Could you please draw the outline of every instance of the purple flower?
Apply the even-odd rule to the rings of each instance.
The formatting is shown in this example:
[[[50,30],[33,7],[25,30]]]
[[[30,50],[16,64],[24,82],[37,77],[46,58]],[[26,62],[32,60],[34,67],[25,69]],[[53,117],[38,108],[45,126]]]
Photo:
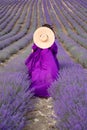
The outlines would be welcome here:
[[[0,75],[0,130],[22,130],[26,124],[27,119],[26,114],[28,112],[32,110],[33,110],[35,102],[33,105],[32,95],[33,97],[33,92],[31,91],[25,91],[28,89],[30,82],[28,78],[29,78],[26,72],[26,70],[25,68],[25,72],[20,72],[22,71],[18,72],[1,72]]]
[[[84,129],[83,130],[87,129],[87,116],[86,118],[87,112],[87,79],[86,75],[83,70],[82,67],[74,65],[72,68],[65,68],[61,70],[60,71],[60,75],[57,80],[53,83],[49,91],[54,100],[54,109],[56,114],[57,124],[57,128],[59,128],[61,130],[80,130]]]
[[[87,116],[86,118],[87,112],[87,72],[86,74],[83,68],[80,64],[75,63],[67,54],[58,42],[59,52],[58,58],[60,66],[60,70],[59,74],[57,78],[52,84],[48,91],[53,99],[54,101],[54,107],[56,123],[56,127],[60,130],[86,130],[87,128]]]

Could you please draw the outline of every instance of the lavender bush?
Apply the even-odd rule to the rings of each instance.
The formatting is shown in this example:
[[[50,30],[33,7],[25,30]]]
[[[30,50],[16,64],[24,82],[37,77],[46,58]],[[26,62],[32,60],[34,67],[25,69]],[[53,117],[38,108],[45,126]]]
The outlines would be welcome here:
[[[50,93],[54,100],[54,108],[56,115],[56,117],[55,117],[57,121],[56,127],[60,130],[86,130],[87,128],[87,78],[81,66],[77,65],[73,65],[73,67],[71,68],[64,68],[61,70],[60,71],[60,75],[58,79],[54,82],[49,90]]]
[[[29,77],[28,77],[26,69],[25,70],[24,74],[23,71],[17,72],[0,72],[0,130],[22,130],[26,124],[27,119],[26,116],[27,112],[31,111],[34,107],[33,103],[34,104],[35,104],[32,99],[33,93],[32,91],[27,91],[28,88],[30,84]]]

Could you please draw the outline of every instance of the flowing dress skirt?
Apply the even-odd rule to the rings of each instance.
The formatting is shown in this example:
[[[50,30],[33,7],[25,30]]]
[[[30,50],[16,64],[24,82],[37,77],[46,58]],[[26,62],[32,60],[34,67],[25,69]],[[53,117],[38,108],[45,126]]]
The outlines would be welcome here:
[[[25,62],[26,67],[27,66],[29,71],[29,75],[31,79],[31,86],[30,84],[29,89],[33,89],[32,88],[34,89],[35,96],[42,97],[50,97],[49,92],[48,94],[48,89],[53,82],[57,77],[59,73],[59,65],[58,61],[56,57],[57,51],[57,46],[55,42],[50,48],[44,49],[39,48],[34,44],[32,48],[33,48],[34,52],[32,52]]]

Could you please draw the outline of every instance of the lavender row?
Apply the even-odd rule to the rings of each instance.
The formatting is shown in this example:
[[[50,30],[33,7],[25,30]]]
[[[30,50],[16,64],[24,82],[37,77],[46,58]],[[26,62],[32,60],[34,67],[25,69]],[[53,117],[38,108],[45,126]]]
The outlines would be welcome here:
[[[77,9],[81,14],[84,14],[82,15],[86,17],[87,16],[86,9],[81,6],[81,4],[78,4],[80,3],[75,0],[72,1],[68,0],[71,5],[73,5],[73,7]]]
[[[56,3],[55,1],[52,5],[55,11],[55,14],[58,14],[58,16],[60,20],[64,27],[68,29],[69,27],[70,29],[69,23],[68,25],[67,21],[61,13],[61,10],[60,12],[59,7],[62,5],[59,4],[58,9],[56,5],[59,3],[56,4]]]
[[[60,65],[60,76],[59,74],[55,82],[52,84],[50,90],[49,88],[49,92],[52,97],[54,101],[54,108],[55,114],[56,114],[54,118],[56,119],[56,128],[62,130],[77,130],[87,129],[87,120],[86,116],[87,110],[87,86],[86,88],[87,82],[87,75],[84,71],[82,67],[78,64],[73,63],[70,58],[64,51],[64,50],[60,45],[58,42],[58,48],[59,50],[58,57]]]
[[[78,1],[81,5],[82,6],[86,8],[87,10],[87,1],[77,0],[77,3]]]
[[[5,16],[2,20],[1,18],[1,29],[3,29],[8,25],[6,24],[10,23],[10,21],[13,17],[14,19],[14,15],[15,17],[17,12],[18,13],[20,9],[21,8],[23,8],[22,6],[25,6],[23,5],[26,3],[22,3],[24,4],[21,6],[21,4],[13,6],[13,8],[8,12],[7,13],[6,18]],[[8,18],[8,16],[9,16],[9,17]],[[19,8],[19,7],[20,7],[20,8]]]
[[[26,35],[18,41],[11,45],[7,47],[3,50],[0,52],[0,62],[4,62],[6,59],[10,59],[9,58],[12,54],[16,53],[21,49],[28,45],[29,43],[29,41],[31,41],[33,33],[36,27],[36,11],[35,13],[36,9],[36,7],[34,4],[33,9],[34,7],[33,18],[34,20],[31,26],[32,26],[32,29],[31,29],[29,34]]]
[[[21,7],[18,13],[11,21],[11,23],[10,21],[2,32],[2,35],[9,33],[13,28],[15,25],[15,24],[20,16],[21,11]]]
[[[67,19],[67,21],[71,22],[70,23],[76,31],[78,35],[79,34],[81,37],[86,38],[87,38],[86,35],[86,33],[78,23],[77,25],[77,23],[69,14],[68,16],[66,11],[63,12],[65,16]]]
[[[47,11],[49,11],[49,15],[51,15],[50,18],[51,22],[54,23],[51,21],[54,21],[56,16],[54,14],[55,11],[52,10],[54,10],[51,6],[51,5],[50,1],[47,1],[47,5],[49,10]],[[57,22],[56,23],[59,30],[61,29],[61,25],[58,19],[57,18]],[[52,17],[52,18],[51,19],[51,17]]]
[[[10,35],[7,35],[8,37],[7,37],[8,38],[0,42],[0,49],[2,49],[9,45],[12,43],[13,44],[13,42],[14,42],[18,40],[24,36],[27,33],[27,29],[25,25],[24,29],[22,29],[22,31],[12,36],[12,33]],[[14,24],[17,19],[19,18],[21,12],[21,9],[18,15],[16,16],[16,18],[14,19],[14,23],[13,20],[9,23],[10,26],[9,26],[12,29],[11,23]],[[2,40],[3,38],[6,38],[6,36],[5,36],[2,38],[2,36],[0,40]],[[16,27],[15,31],[18,30]],[[9,36],[12,36],[12,37],[9,37]],[[26,7],[26,9],[28,8]],[[28,7],[28,4],[27,4]],[[29,21],[28,22],[30,23]],[[26,11],[27,11],[27,10]],[[20,26],[19,27],[20,27]],[[14,33],[13,33],[14,34]]]
[[[8,0],[7,3],[5,0],[5,2],[0,0],[0,5],[1,9],[0,10],[0,14],[4,12],[8,7],[13,7],[11,6],[16,5],[16,2],[13,3],[11,0],[9,4]]]
[[[8,9],[11,9],[11,7],[13,8],[14,6],[16,7],[17,6],[15,2],[13,5],[6,5],[3,7],[3,10],[1,12],[0,18],[2,18],[1,20],[3,20],[4,17],[7,17],[5,15],[7,15],[9,10]],[[10,16],[11,12],[9,13]],[[21,4],[20,5],[21,6]],[[3,11],[3,12],[2,12]]]
[[[1,50],[6,47],[12,44],[15,44],[12,42],[15,42],[21,38],[25,35],[27,30],[25,29],[23,29],[22,32],[18,33],[18,36],[17,33],[14,37],[13,35],[12,37],[0,42],[0,50]]]
[[[18,24],[15,25],[15,24],[20,16],[22,9],[23,8],[20,8],[18,13],[11,21],[11,23],[10,21],[4,30],[3,29],[1,33],[2,37],[1,35],[0,40],[3,40],[7,37],[8,39],[7,35],[8,37],[9,33],[13,33],[11,32],[14,31],[17,25],[18,27]],[[14,28],[14,26],[15,26],[15,27]],[[16,32],[17,34],[17,31]],[[11,35],[11,36],[12,36],[13,35]]]
[[[34,2],[34,0],[30,3],[29,1],[30,10],[29,8],[27,15],[28,14],[26,18],[25,25],[25,27],[28,31],[30,27],[30,25],[31,20],[32,14],[33,7],[32,9]]]
[[[43,5],[41,1],[39,5],[39,9],[40,21],[40,25],[43,25],[44,23],[44,17],[42,9],[42,5]]]
[[[14,28],[11,28],[10,23],[9,24],[8,29],[4,31],[3,33],[7,33],[5,32],[8,31],[9,27],[11,30],[10,32],[6,34],[1,37],[0,36],[0,40],[5,40],[6,39],[11,37],[12,40],[12,36],[19,37],[20,37],[21,33],[23,34],[24,31],[20,33],[19,32],[19,36],[14,36],[17,35],[21,27],[20,21],[20,17],[18,16],[22,16],[21,15],[23,8],[24,7],[20,8],[20,11],[16,17],[15,19],[14,17],[14,21],[16,21],[17,17],[19,17],[18,21]],[[13,22],[12,21],[12,23],[13,23]],[[19,23],[18,24],[18,22],[19,22]],[[25,29],[24,28],[24,30],[25,30]],[[26,30],[27,32],[27,29]],[[3,42],[4,42],[5,41],[3,41]],[[10,44],[10,43],[9,42],[9,44]]]
[[[83,15],[87,16],[86,10],[87,11],[78,1],[74,0],[72,1],[74,5],[78,5],[76,7],[79,11],[83,13]],[[77,8],[78,7],[80,8]]]
[[[9,9],[13,8],[15,5],[14,6],[10,7],[12,6],[7,6],[7,8],[3,10],[0,14],[0,24],[2,19],[3,20],[6,14],[7,15],[9,13]]]
[[[19,24],[17,24],[14,29],[10,30],[12,31],[0,37],[0,41],[7,39],[10,37],[11,37],[17,34],[19,31],[21,27],[21,25]]]
[[[25,0],[18,1],[20,0],[10,0],[12,1],[8,0],[9,1],[5,0],[0,0],[0,4],[3,6],[16,4],[16,5],[20,3],[22,5],[24,1]],[[27,2],[26,0],[25,2]]]
[[[78,35],[83,38],[86,39],[87,39],[86,34],[85,30],[84,32],[82,28],[78,23],[77,25],[77,23],[69,14],[68,16],[66,11],[63,12],[65,17],[67,20],[68,21],[69,21],[73,28],[74,30],[75,28],[76,34],[77,35]]]
[[[25,3],[24,9],[23,7],[22,14],[20,15],[20,19],[18,23],[21,24],[23,24],[27,13],[28,7],[30,2],[29,1],[26,5]]]
[[[68,29],[68,34],[75,42],[79,44],[86,49],[87,49],[87,39],[82,38],[81,36],[77,35],[73,32],[72,33],[71,29]]]
[[[48,13],[47,8],[46,1],[43,1],[44,14],[46,18],[47,23],[51,24],[51,23]]]
[[[1,30],[2,29],[4,29],[7,25],[13,18],[15,14],[16,14],[19,9],[20,6],[16,6],[16,7],[15,9],[15,5],[11,14],[11,12],[10,13],[11,15],[0,25]],[[17,9],[16,10],[16,8],[17,8]]]
[[[72,17],[70,12],[67,10],[66,12],[66,9],[64,5],[59,1],[56,1],[58,5],[59,3],[60,7],[59,5],[60,9],[60,13],[62,10],[62,12],[64,16],[62,16],[62,15],[61,13],[60,18],[63,17],[61,23],[62,21],[63,23],[66,27],[67,29],[68,27],[70,30],[70,27],[72,32],[72,29],[68,24],[69,21],[70,23],[77,32],[77,33],[83,37],[84,38],[86,38],[86,33],[82,27],[75,21],[76,20],[72,18],[74,17]],[[59,12],[58,9],[55,11]],[[66,26],[65,24],[66,22]],[[64,20],[63,21],[63,19],[64,19]]]
[[[33,33],[31,31],[31,34],[29,34],[22,38],[18,41],[8,47],[7,47],[3,50],[0,52],[0,62],[4,62],[6,59],[10,59],[8,58],[13,54],[17,53],[20,49],[22,49],[29,44],[29,42],[32,38]]]
[[[87,24],[85,23],[87,20],[86,16],[85,19],[85,20],[84,22],[81,18],[80,19],[78,15],[76,15],[76,11],[72,13],[73,12],[69,12],[68,8],[65,7],[64,9],[67,11],[68,15],[70,14],[73,19],[85,30],[86,33],[87,31]],[[66,3],[66,2],[65,1],[65,3]]]
[[[33,92],[28,90],[28,88],[30,84],[30,82],[28,78],[27,69],[24,65],[21,66],[24,66],[21,71],[17,72],[0,72],[0,129],[3,130],[23,130],[26,124],[30,122],[29,117],[27,120],[27,113],[32,111],[32,109],[33,111],[35,106],[35,102],[32,98],[33,96]]]
[[[65,2],[73,12],[75,12],[76,15],[85,22],[87,18],[86,18],[84,14],[83,16],[83,12],[82,14],[78,9],[79,8],[76,8],[74,3],[70,3],[69,1],[65,1]]]
[[[6,27],[4,31],[1,32],[4,33],[2,32],[6,33],[9,33],[12,29],[13,31],[13,27],[17,21],[21,14],[23,8],[20,8],[18,13],[17,14],[11,21],[11,23],[10,21],[7,27]],[[4,41],[2,41],[3,43],[4,45]],[[9,44],[10,44],[10,43],[9,42]]]
[[[15,15],[19,12],[18,8],[20,8],[18,7],[23,8],[25,4],[24,2],[21,7],[21,4],[17,5],[15,5],[15,10],[18,10],[16,14],[13,16],[17,16]],[[11,14],[13,10],[12,9],[9,13],[9,17],[10,15]],[[4,18],[3,21],[5,20]],[[7,16],[6,18],[8,18]]]
[[[86,48],[87,48],[86,41],[87,43],[87,39],[83,38],[76,34],[74,33],[76,32],[73,32],[71,27],[68,23],[66,19],[60,15],[59,15],[61,19],[62,23],[63,22],[63,24],[67,31],[69,36],[81,45]],[[65,12],[63,10],[62,7],[60,11],[63,13]],[[67,14],[66,12],[66,16],[67,18]],[[60,5],[59,3],[58,5]],[[59,12],[58,11],[58,13],[59,13]],[[63,20],[63,21],[62,21],[62,20]]]
[[[86,49],[82,47],[78,44],[72,39],[70,38],[65,34],[61,31],[59,32],[58,33],[59,38],[60,36],[60,41],[64,44],[65,48],[69,51],[74,58],[75,60],[76,58],[76,62],[77,61],[85,67],[87,67],[87,50]],[[81,51],[78,51],[79,50]]]
[[[86,48],[87,48],[86,41],[87,43],[87,38],[83,38],[76,34],[74,33],[76,32],[73,32],[71,27],[68,25],[67,21],[64,20],[64,23],[66,23],[65,28],[67,29],[68,33],[69,36],[76,41],[81,45]],[[61,8],[62,13],[64,13],[63,9]],[[67,17],[67,15],[68,11],[66,14],[66,19]],[[63,19],[64,19],[64,18],[63,17]],[[66,25],[67,25],[67,26],[66,27]],[[86,35],[85,34],[85,36],[86,36]]]
[[[10,10],[8,9],[12,7],[9,5],[10,6],[3,7],[3,8],[0,12],[0,19]],[[5,10],[5,8],[6,8],[6,9]]]

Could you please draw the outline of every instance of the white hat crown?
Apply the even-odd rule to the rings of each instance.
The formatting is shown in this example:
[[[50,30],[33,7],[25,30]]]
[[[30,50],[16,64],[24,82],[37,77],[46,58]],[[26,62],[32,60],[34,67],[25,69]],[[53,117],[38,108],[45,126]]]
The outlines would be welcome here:
[[[42,42],[46,42],[48,39],[48,35],[46,34],[42,34],[41,36],[40,34],[40,39]]]

